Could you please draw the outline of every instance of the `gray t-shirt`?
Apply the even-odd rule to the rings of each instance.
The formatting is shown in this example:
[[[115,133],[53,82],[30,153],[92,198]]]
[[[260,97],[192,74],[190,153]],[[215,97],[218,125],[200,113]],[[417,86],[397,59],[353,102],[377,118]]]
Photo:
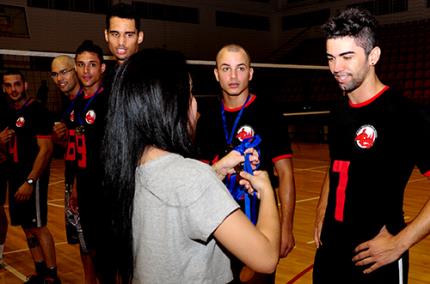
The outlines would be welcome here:
[[[163,284],[172,283],[226,283],[232,280],[229,259],[217,244],[212,234],[228,215],[239,207],[228,191],[209,166],[196,160],[188,159],[176,154],[168,154],[138,167],[136,171],[136,188],[134,201],[133,224],[133,247],[135,258],[134,276],[133,283],[159,283]]]

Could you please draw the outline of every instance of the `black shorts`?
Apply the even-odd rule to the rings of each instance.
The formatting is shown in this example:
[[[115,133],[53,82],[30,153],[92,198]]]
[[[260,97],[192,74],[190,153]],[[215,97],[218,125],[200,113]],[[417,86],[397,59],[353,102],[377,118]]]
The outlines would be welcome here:
[[[23,202],[16,202],[14,196],[17,191],[23,184],[26,181],[27,175],[23,174],[18,174],[15,170],[9,180],[9,208],[11,224],[14,226],[21,226],[24,228],[38,228],[46,226],[47,222],[47,201],[48,193],[49,171],[40,177],[33,185],[33,191],[30,199]]]
[[[84,238],[88,250],[94,250],[98,239],[99,230],[98,229],[101,223],[100,218],[103,218],[103,214],[100,210],[100,206],[101,186],[102,182],[100,177],[95,174],[79,173],[77,176],[77,183],[78,203],[80,219]]]
[[[363,273],[364,268],[356,266],[352,261],[353,253],[346,250],[341,251],[340,249],[327,249],[323,244],[316,253],[313,271],[313,284],[324,284],[328,283],[333,284],[382,284],[408,284],[408,252],[402,255],[400,259],[392,263],[386,265],[368,274]]]
[[[2,206],[5,204],[6,198],[7,186],[8,168],[9,170],[8,163],[6,162],[1,162],[0,165],[0,206]]]

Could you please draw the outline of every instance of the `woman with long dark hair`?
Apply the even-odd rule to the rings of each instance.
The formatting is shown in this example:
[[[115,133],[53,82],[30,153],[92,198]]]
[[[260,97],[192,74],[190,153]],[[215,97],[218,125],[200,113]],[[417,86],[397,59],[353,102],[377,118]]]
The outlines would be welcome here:
[[[220,180],[236,165],[245,159],[235,150],[212,167],[192,159],[193,147],[192,139],[197,115],[197,104],[191,93],[190,80],[185,58],[177,52],[155,49],[148,49],[135,54],[121,66],[116,75],[109,103],[109,109],[103,151],[104,157],[106,193],[108,206],[106,218],[110,219],[110,236],[105,236],[110,244],[110,259],[101,259],[99,270],[108,282],[135,283],[228,283],[232,277],[225,249],[236,256],[254,270],[268,273],[275,270],[279,255],[279,218],[272,189],[266,172],[254,172],[254,176],[244,172],[240,173],[243,183],[251,194],[255,190],[261,201],[259,218],[256,227],[247,219]]]

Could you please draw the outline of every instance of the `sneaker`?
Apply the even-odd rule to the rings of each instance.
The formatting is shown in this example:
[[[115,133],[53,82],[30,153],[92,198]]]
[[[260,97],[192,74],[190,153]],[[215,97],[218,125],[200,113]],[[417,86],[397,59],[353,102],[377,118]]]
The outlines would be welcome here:
[[[47,284],[61,284],[61,280],[57,277],[54,278],[46,276],[44,279],[44,282],[42,283]]]
[[[24,284],[44,284],[44,280],[42,276],[33,274],[33,275],[28,276],[26,282],[25,280]]]

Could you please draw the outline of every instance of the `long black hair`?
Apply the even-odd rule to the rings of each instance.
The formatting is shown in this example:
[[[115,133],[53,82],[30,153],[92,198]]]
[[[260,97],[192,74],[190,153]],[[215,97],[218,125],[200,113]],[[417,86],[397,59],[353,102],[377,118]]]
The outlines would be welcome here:
[[[111,222],[110,227],[110,255],[109,260],[104,259],[100,262],[109,261],[111,266],[107,272],[102,267],[102,273],[113,273],[116,282],[129,283],[133,277],[132,226],[133,201],[135,190],[135,171],[147,146],[153,146],[160,149],[190,157],[193,151],[192,138],[190,131],[189,110],[191,101],[190,82],[185,58],[178,52],[156,49],[147,49],[132,55],[119,69],[114,79],[112,91],[110,95],[107,122],[102,152],[104,161],[106,198],[110,207],[109,211]]]

